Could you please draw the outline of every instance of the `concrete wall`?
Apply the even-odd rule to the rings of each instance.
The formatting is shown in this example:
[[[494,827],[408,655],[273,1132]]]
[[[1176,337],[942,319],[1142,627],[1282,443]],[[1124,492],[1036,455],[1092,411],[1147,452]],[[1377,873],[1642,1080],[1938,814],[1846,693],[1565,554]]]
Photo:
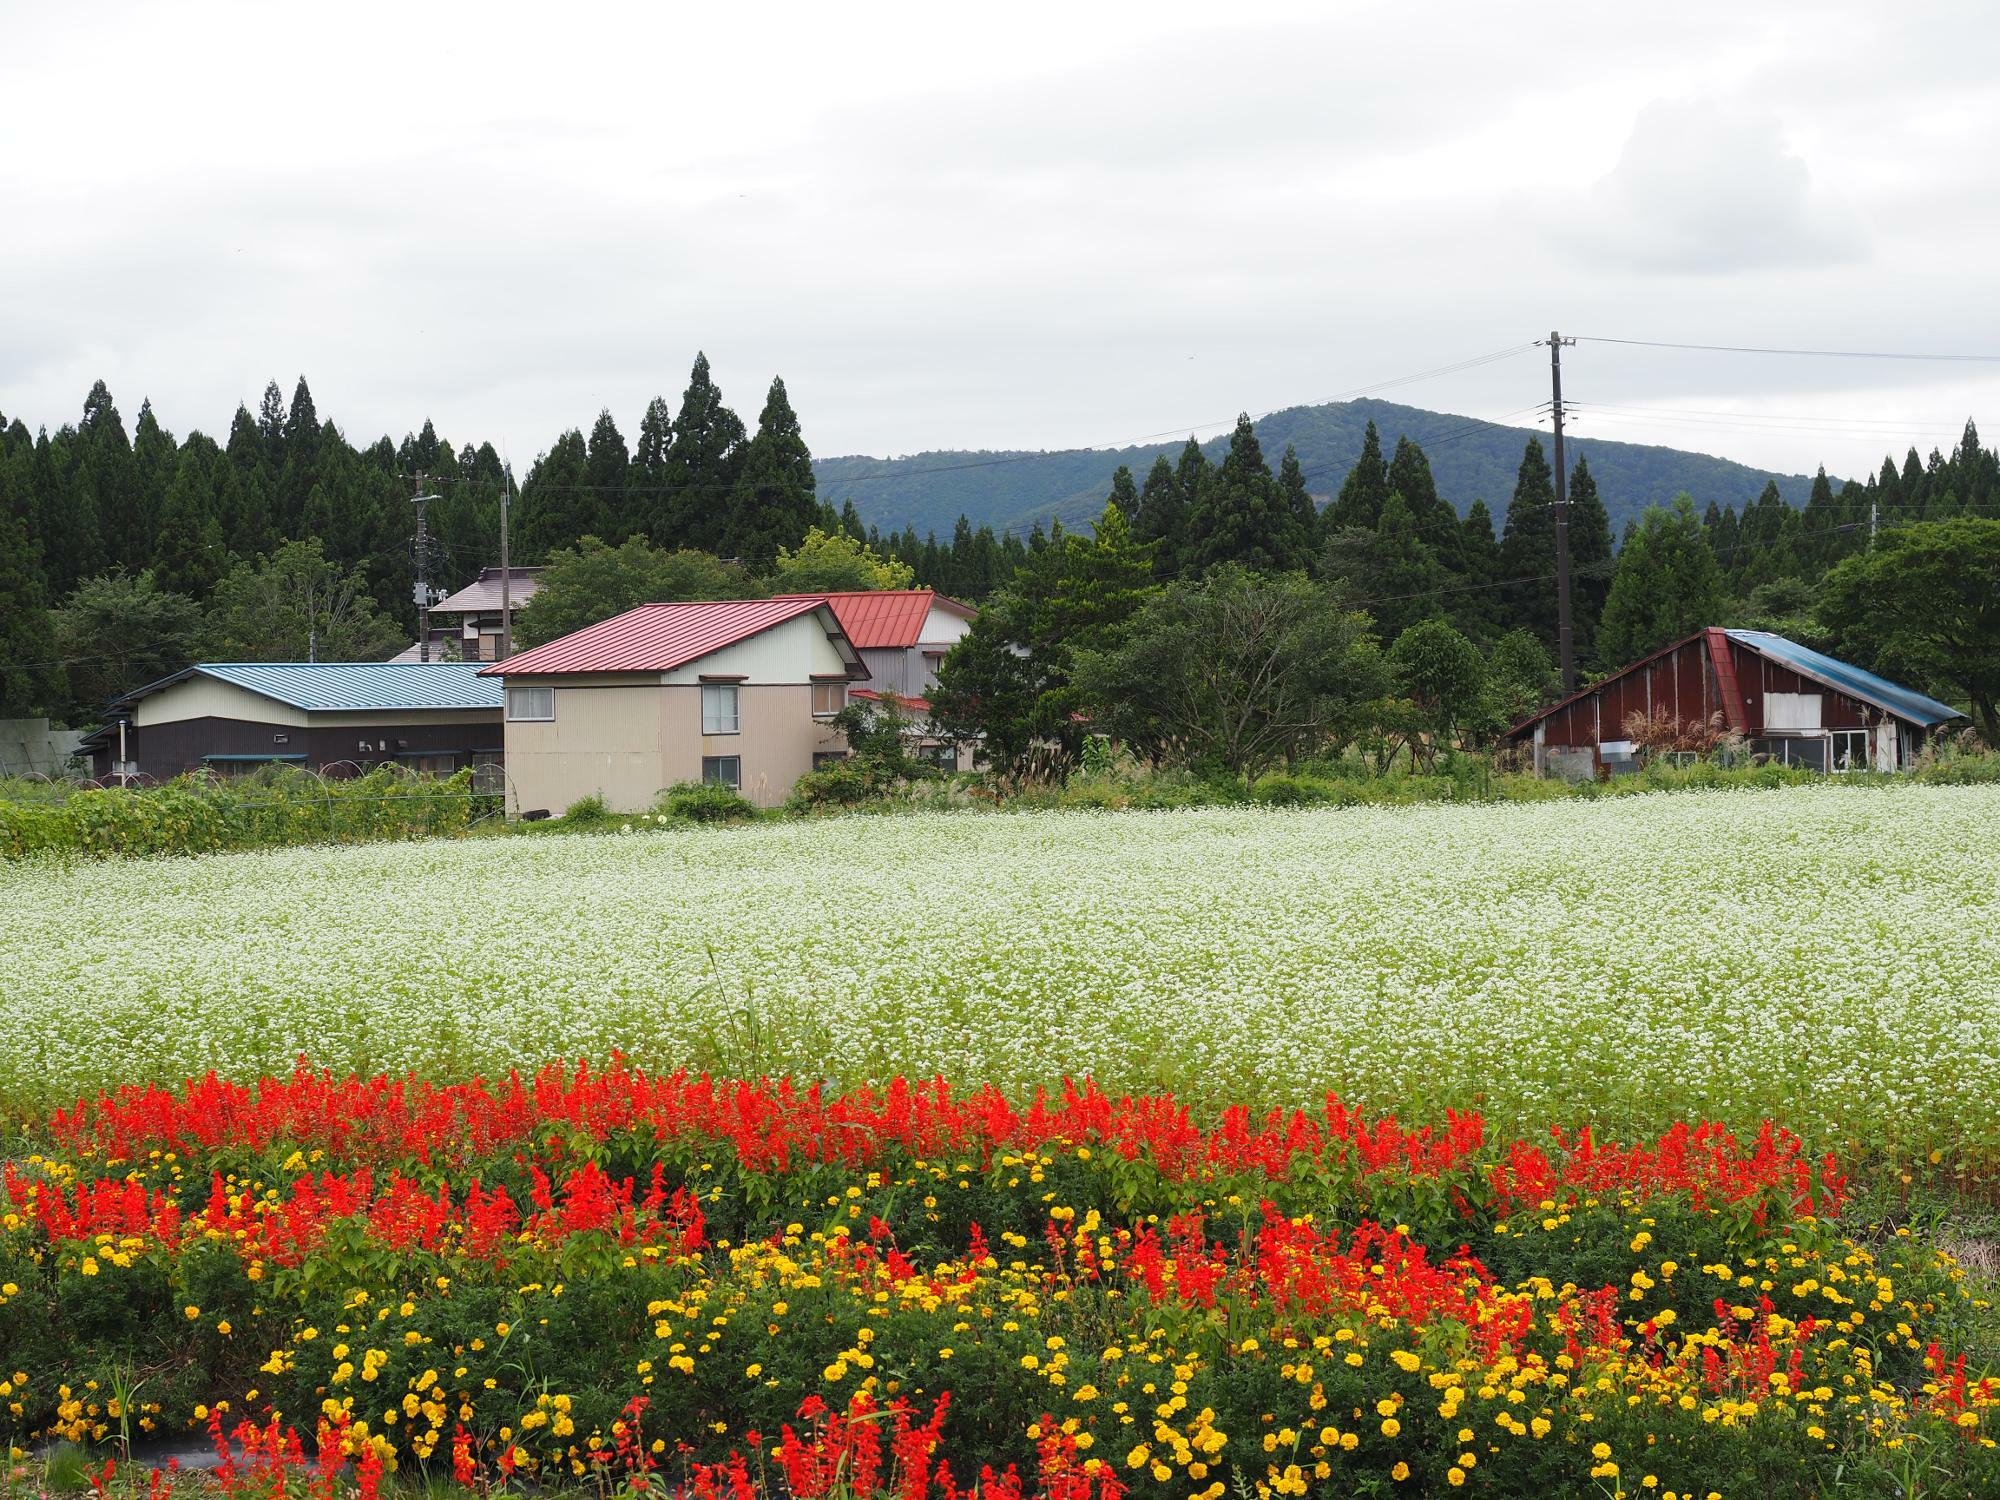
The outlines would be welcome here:
[[[82,731],[52,728],[46,718],[0,719],[0,775],[62,776],[77,756]]]

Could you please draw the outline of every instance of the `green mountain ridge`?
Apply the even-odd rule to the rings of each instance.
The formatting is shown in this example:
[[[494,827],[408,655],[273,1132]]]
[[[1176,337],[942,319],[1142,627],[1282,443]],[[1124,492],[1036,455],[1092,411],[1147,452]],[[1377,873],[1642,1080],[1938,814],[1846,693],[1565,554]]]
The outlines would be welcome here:
[[[836,506],[851,498],[864,522],[889,534],[909,526],[947,538],[958,517],[1018,533],[1059,518],[1066,527],[1082,524],[1100,513],[1116,467],[1127,464],[1141,483],[1157,455],[1176,456],[1184,439],[1125,448],[1048,451],[939,450],[890,459],[853,455],[816,459],[814,465],[818,494]],[[1261,445],[1274,469],[1287,444],[1295,446],[1310,488],[1320,499],[1331,497],[1360,453],[1367,422],[1376,422],[1386,454],[1404,434],[1425,448],[1441,495],[1463,513],[1483,498],[1500,526],[1526,443],[1538,430],[1368,399],[1273,411],[1255,424]],[[1741,509],[1773,481],[1788,504],[1804,506],[1812,482],[1810,475],[1774,473],[1706,454],[1667,447],[1567,436],[1570,462],[1587,457],[1616,534],[1648,506],[1687,491],[1703,509],[1712,500]],[[1226,432],[1201,444],[1217,460],[1229,441]]]

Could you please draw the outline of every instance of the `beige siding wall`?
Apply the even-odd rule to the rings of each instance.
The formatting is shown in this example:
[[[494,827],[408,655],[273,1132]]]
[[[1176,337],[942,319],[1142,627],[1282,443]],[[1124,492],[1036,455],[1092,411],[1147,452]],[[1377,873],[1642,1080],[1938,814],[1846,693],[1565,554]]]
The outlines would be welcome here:
[[[668,782],[700,780],[704,757],[735,756],[740,759],[741,793],[761,807],[781,805],[800,776],[810,772],[814,753],[845,750],[844,736],[811,713],[811,687],[807,684],[746,684],[739,685],[739,733],[702,735],[699,685],[669,686],[660,691],[665,702],[664,725],[665,767]]]
[[[140,700],[134,707],[132,723],[138,727],[204,718],[223,718],[298,727],[307,725],[306,712],[212,677],[199,674]]]
[[[797,684],[816,676],[845,676],[848,661],[829,637],[829,631],[837,629],[829,610],[819,610],[790,620],[739,643],[714,652],[665,675],[663,680],[672,684],[695,683],[705,677],[739,677],[751,684]]]
[[[543,808],[558,816],[577,798],[598,794],[614,811],[635,812],[649,806],[660,789],[680,776],[668,773],[663,764],[663,693],[654,675],[613,684],[571,685],[560,679],[509,679],[509,685],[554,685],[555,718],[549,722],[509,721],[504,725],[509,814]]]

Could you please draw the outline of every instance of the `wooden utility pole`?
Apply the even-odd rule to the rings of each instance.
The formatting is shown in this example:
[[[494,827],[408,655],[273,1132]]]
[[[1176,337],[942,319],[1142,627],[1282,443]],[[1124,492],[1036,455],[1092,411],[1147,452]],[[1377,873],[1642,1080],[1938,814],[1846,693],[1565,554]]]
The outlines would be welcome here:
[[[498,659],[505,660],[511,656],[511,585],[509,543],[509,493],[512,476],[504,468],[500,503],[501,628]]]
[[[1564,416],[1561,383],[1560,350],[1566,343],[1574,345],[1574,338],[1565,339],[1553,330],[1550,337],[1552,380],[1554,526],[1555,530],[1558,603],[1558,636],[1560,668],[1565,692],[1573,691],[1576,685],[1572,617],[1572,599],[1567,504],[1567,474],[1564,440]]]
[[[417,493],[410,498],[416,509],[416,520],[413,597],[419,611],[419,661],[429,663],[429,624],[431,597],[427,574],[428,535],[426,526],[425,505],[440,496],[425,493],[426,474],[418,473],[416,481]]]

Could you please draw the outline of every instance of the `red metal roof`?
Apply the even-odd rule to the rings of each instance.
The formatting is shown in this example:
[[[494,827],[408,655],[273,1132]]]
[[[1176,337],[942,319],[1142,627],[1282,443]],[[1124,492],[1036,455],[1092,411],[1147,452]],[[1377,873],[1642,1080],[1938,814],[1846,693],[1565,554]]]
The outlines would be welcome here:
[[[480,675],[534,675],[606,672],[664,672],[676,668],[826,605],[826,596],[797,596],[776,599],[645,604],[483,669]]]
[[[842,629],[857,649],[906,649],[920,644],[923,627],[933,602],[968,619],[974,617],[976,611],[931,589],[846,592],[781,597],[821,599],[830,604]]]
[[[873,689],[852,689],[848,694],[849,699],[859,699],[873,702],[886,701],[901,709],[928,714],[931,706],[927,698],[908,696],[891,692],[886,694]]]

